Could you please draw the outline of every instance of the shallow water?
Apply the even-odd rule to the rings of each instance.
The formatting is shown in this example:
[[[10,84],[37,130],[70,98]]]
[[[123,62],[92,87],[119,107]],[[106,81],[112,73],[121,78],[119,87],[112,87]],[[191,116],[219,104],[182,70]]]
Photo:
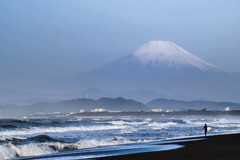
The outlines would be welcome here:
[[[126,144],[131,145],[141,144],[143,142],[151,142],[164,140],[174,138],[178,138],[196,136],[200,136],[204,134],[202,129],[205,123],[206,123],[213,128],[209,131],[209,135],[229,133],[235,133],[240,131],[240,122],[238,116],[176,116],[161,116],[159,117],[151,117],[105,118],[83,118],[79,117],[63,118],[59,119],[53,118],[29,119],[28,118],[20,119],[0,119],[0,159],[6,159],[20,157],[33,156],[64,153],[71,151],[79,153],[85,149],[92,149],[94,152],[102,146],[115,146],[119,147]],[[149,148],[149,147],[143,148],[146,152]]]

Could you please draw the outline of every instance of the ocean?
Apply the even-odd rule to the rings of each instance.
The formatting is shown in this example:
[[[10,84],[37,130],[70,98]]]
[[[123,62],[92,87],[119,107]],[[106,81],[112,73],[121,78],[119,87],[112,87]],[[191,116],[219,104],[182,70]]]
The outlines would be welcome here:
[[[39,158],[60,159],[68,154],[70,155],[84,153],[85,156],[83,156],[77,159],[88,158],[90,157],[85,154],[90,152],[97,157],[96,154],[99,150],[104,151],[115,150],[119,149],[126,150],[126,148],[131,149],[125,152],[132,153],[139,152],[135,149],[140,148],[145,151],[152,151],[161,149],[159,148],[149,148],[147,144],[159,143],[165,140],[170,140],[176,138],[194,137],[203,136],[203,127],[205,123],[212,128],[208,133],[208,135],[212,135],[234,133],[240,132],[240,125],[239,116],[222,115],[220,116],[164,116],[148,116],[144,117],[138,116],[114,117],[84,117],[74,116],[70,117],[64,115],[58,118],[56,117],[28,118],[28,117],[9,119],[0,119],[0,159],[21,159],[21,157],[29,157],[29,159]],[[180,146],[165,146],[165,149],[169,147],[176,148]],[[73,157],[68,159],[74,159]]]

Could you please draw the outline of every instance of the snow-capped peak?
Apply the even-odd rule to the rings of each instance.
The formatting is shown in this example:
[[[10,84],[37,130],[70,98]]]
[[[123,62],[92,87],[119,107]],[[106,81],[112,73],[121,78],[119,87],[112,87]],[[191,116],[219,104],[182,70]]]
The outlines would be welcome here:
[[[175,67],[177,68],[183,65],[186,65],[195,67],[202,70],[211,70],[211,69],[215,70],[219,70],[218,68],[211,64],[195,56],[189,52],[177,45],[169,41],[149,41],[149,42],[143,45],[137,50],[133,53],[134,57],[135,57],[143,63],[146,64],[150,63],[159,64],[166,64],[170,67]]]

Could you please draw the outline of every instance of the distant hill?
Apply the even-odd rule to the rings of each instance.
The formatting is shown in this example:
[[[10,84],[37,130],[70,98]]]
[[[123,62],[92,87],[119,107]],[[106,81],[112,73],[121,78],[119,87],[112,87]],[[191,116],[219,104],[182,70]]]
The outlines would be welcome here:
[[[97,100],[84,98],[81,98],[69,100],[60,101],[52,103],[47,102],[43,102],[37,103],[33,105],[26,105],[22,106],[12,105],[0,105],[0,116],[18,116],[31,114],[40,113],[49,113],[60,112],[64,113],[75,112],[79,112],[80,110],[89,111],[96,109],[102,108],[103,109],[113,111],[143,111],[150,110],[142,103],[134,100],[122,98],[123,97],[119,97],[117,98],[101,98]]]
[[[205,110],[203,109],[212,110],[225,110],[226,107],[228,107],[232,110],[240,110],[240,104],[236,103],[226,102],[200,101],[185,101],[161,98],[155,99],[145,104],[141,103],[141,102],[130,99],[126,99],[121,97],[115,98],[109,98],[105,97],[97,100],[85,98],[81,98],[61,101],[49,103],[50,102],[45,102],[37,103],[33,105],[0,105],[0,117],[18,116],[22,116],[31,114],[42,113],[53,113],[57,112],[61,113],[80,112],[81,109],[87,112],[91,111],[95,109],[103,109],[109,111],[148,111],[152,109],[163,109],[163,111],[170,110],[176,111],[185,110]]]
[[[73,111],[78,111],[81,109],[85,110],[86,111],[90,111],[97,108],[102,108],[107,110],[116,111],[135,111],[148,110],[148,109],[145,105],[140,102],[133,100],[129,99],[125,99],[121,97],[115,98],[108,98],[104,97],[106,98],[101,98],[97,100],[82,98],[70,100],[67,100],[54,103],[48,103],[47,106],[52,107],[50,106],[55,106],[64,111],[70,109]],[[43,106],[47,105],[37,104],[36,103],[35,107]]]
[[[240,108],[240,104],[238,103],[226,102],[222,102],[204,101],[186,101],[176,100],[160,98],[151,101],[146,104],[147,107],[151,109],[156,109],[171,110],[175,110],[177,111],[185,109],[192,109],[199,110],[203,109],[214,110],[223,110],[227,107],[230,107],[231,110],[239,110]]]

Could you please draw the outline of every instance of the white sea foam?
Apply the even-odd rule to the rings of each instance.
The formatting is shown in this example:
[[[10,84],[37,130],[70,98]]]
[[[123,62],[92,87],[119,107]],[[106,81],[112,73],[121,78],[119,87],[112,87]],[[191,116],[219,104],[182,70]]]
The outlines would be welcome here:
[[[148,123],[148,121],[137,122],[131,121],[125,121],[119,120],[121,121],[109,121],[108,123],[115,125],[121,126],[122,125],[143,125]]]
[[[17,157],[32,156],[40,155],[45,154],[54,153],[54,152],[49,146],[45,145],[32,143],[23,145],[14,145],[10,143],[7,144],[1,145],[0,146],[0,159],[8,159]]]
[[[106,130],[120,129],[124,129],[127,127],[125,126],[116,126],[118,125],[112,126],[107,126],[101,125],[103,126],[92,126],[86,127],[82,126],[70,127],[51,127],[47,128],[33,127],[29,129],[17,130],[4,131],[0,131],[0,135],[3,136],[13,136],[30,135],[36,134],[53,133],[69,132],[78,131],[89,131]]]
[[[239,117],[235,117],[233,115],[232,117],[224,118],[215,118],[213,121],[213,123],[239,123]]]
[[[135,132],[133,131],[137,131],[137,129],[133,130],[135,129],[123,129],[125,130],[121,130],[120,133],[125,134],[129,134]]]
[[[220,125],[216,125],[213,127],[224,128],[240,128],[240,124],[218,124]]]
[[[95,140],[96,139],[90,140],[81,140],[76,143],[78,147],[78,149],[87,148],[89,148],[101,146],[116,145],[129,143],[133,143],[132,141],[124,139],[123,137],[119,137],[115,136],[116,137],[111,137],[113,138],[105,140],[101,139]]]
[[[206,120],[204,119],[186,119],[183,121],[187,124],[191,124],[197,126],[201,126],[205,124],[206,122]]]
[[[157,130],[164,129],[172,125],[177,125],[177,123],[173,122],[162,123],[156,122],[152,122],[154,123],[150,123],[146,126],[148,126],[152,129]]]
[[[6,144],[0,145],[0,159],[8,159],[17,157],[34,156],[55,153],[60,151],[69,150],[79,149],[90,148],[101,146],[117,145],[119,144],[134,143],[121,137],[114,137],[110,139],[104,139],[106,140],[101,139],[95,140],[97,139],[87,140],[81,140],[75,143],[62,143],[58,142],[46,143],[32,143],[21,145],[15,145],[10,143]]]

